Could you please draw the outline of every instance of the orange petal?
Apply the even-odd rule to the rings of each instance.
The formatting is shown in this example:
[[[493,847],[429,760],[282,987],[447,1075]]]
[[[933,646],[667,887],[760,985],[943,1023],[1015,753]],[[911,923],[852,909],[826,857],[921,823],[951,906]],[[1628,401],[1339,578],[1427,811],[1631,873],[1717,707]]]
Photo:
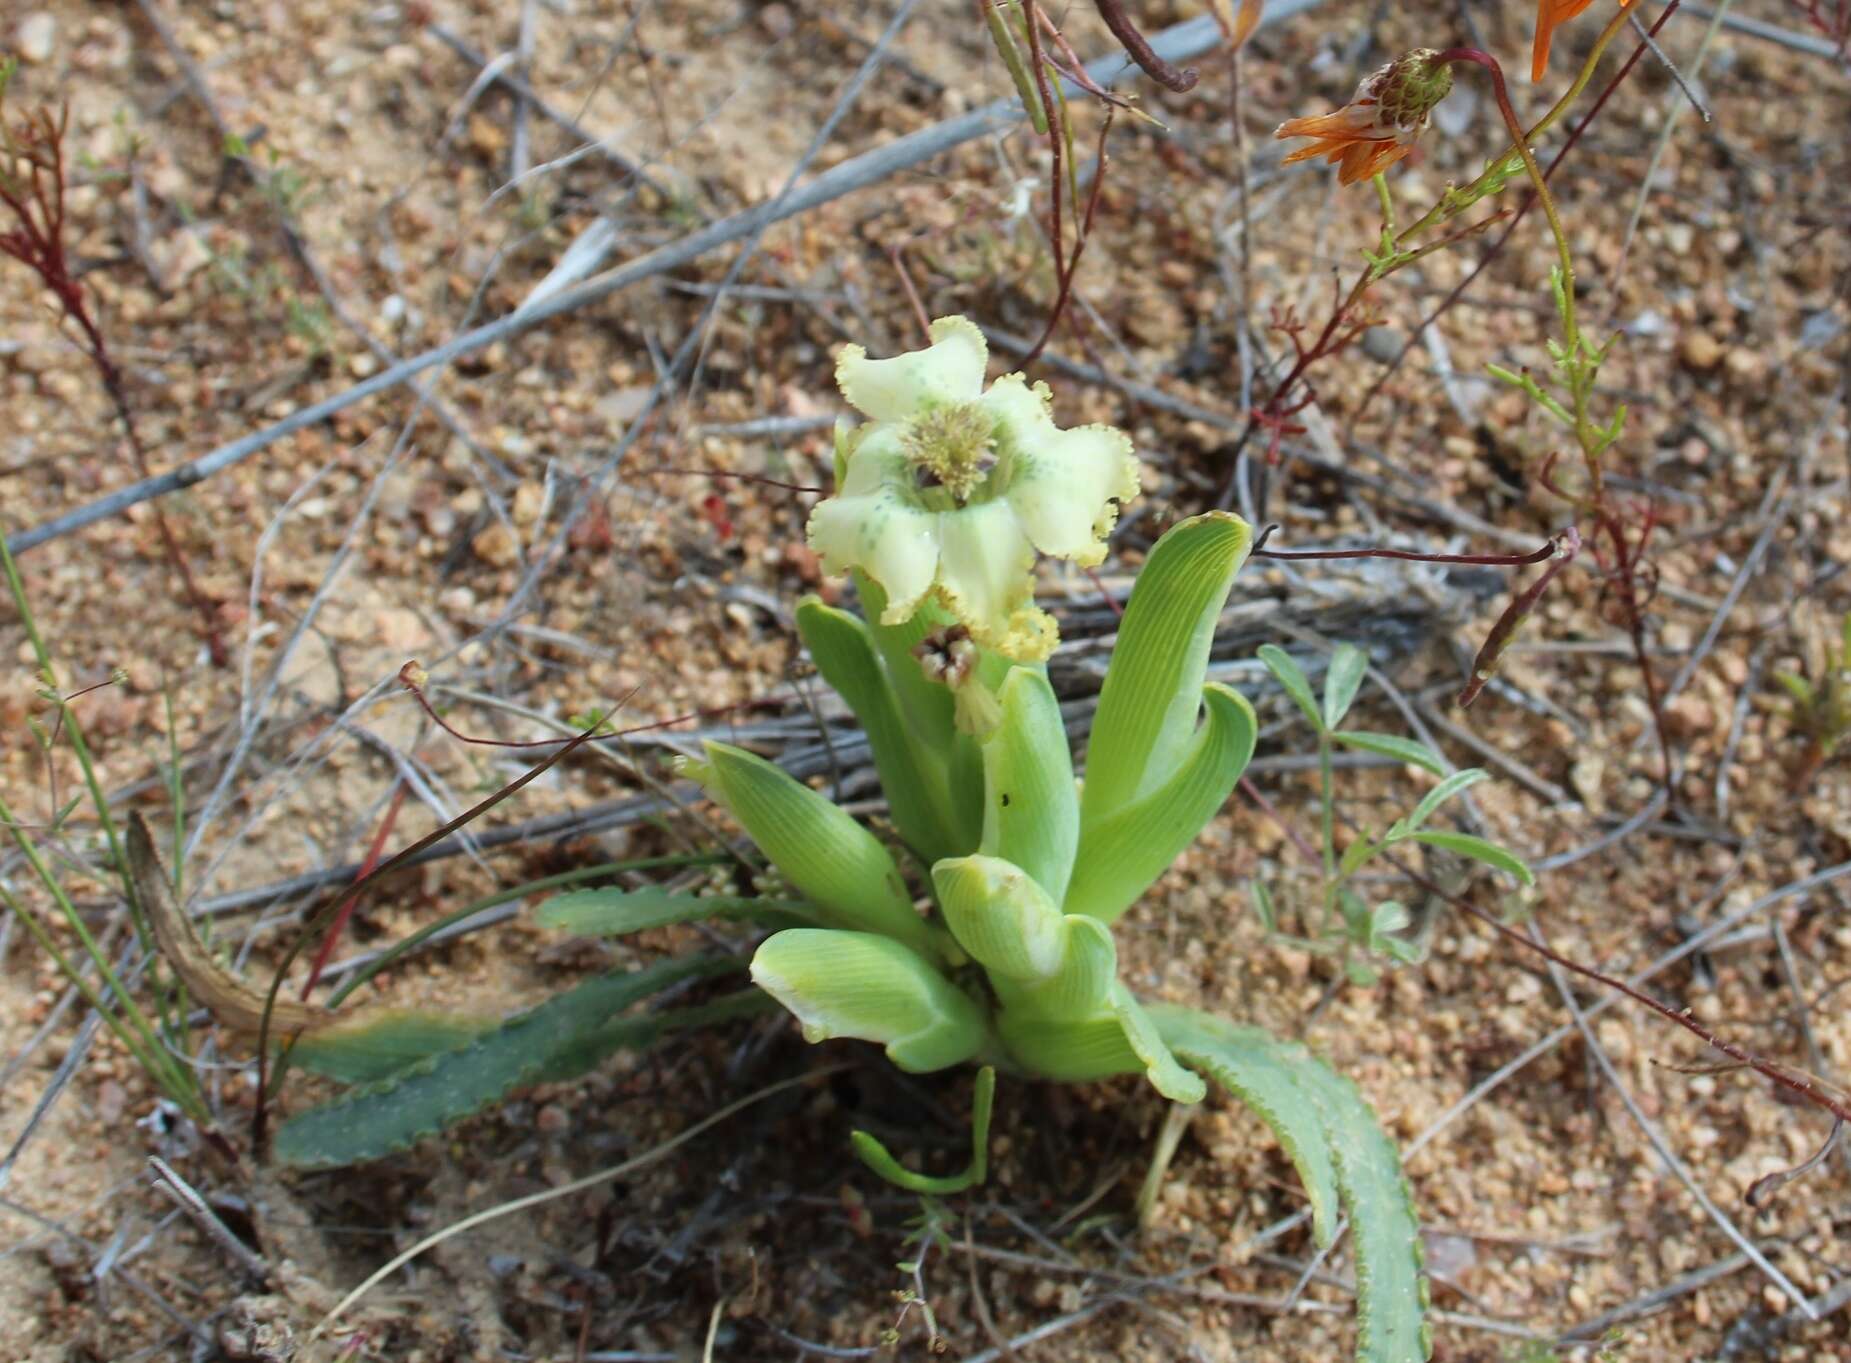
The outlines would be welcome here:
[[[1347,115],[1347,108],[1327,114],[1290,119],[1280,125],[1275,132],[1275,138],[1304,137],[1322,138],[1329,137],[1340,137],[1345,141],[1353,139],[1357,132],[1356,126]]]

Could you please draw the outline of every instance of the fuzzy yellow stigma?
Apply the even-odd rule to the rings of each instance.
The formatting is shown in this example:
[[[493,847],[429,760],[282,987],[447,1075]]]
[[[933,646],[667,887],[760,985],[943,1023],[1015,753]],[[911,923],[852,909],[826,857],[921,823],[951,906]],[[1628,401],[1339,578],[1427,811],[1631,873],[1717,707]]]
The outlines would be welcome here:
[[[994,461],[994,422],[979,404],[972,402],[939,406],[912,418],[902,438],[908,456],[930,481],[947,489],[960,505],[966,502],[982,483]]]

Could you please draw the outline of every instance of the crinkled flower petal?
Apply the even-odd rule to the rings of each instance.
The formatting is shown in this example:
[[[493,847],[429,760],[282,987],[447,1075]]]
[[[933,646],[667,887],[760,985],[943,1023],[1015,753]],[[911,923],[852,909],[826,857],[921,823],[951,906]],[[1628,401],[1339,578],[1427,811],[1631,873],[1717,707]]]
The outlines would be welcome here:
[[[1039,618],[1044,614],[1032,605],[1034,548],[1011,507],[1003,500],[970,506],[940,515],[939,593],[953,613],[965,624],[979,643],[1028,662],[1043,656],[1052,645]]]
[[[934,582],[939,564],[938,514],[923,506],[913,486],[913,469],[892,428],[875,427],[856,444],[839,494],[816,505],[806,528],[809,546],[822,555],[824,571],[835,574],[859,567],[882,586],[889,600],[881,622],[894,625],[909,619]]]
[[[960,315],[934,320],[928,331],[932,342],[926,349],[879,360],[869,359],[863,346],[847,345],[838,357],[835,376],[839,387],[849,402],[866,415],[879,421],[900,420],[925,409],[974,400],[981,395],[987,358],[987,343],[980,329]]]
[[[1593,0],[1538,0],[1538,12],[1533,50],[1532,81],[1540,82],[1546,74],[1554,28],[1577,16],[1591,4]],[[1622,8],[1628,6],[1632,0],[1620,0]]]
[[[1030,389],[1019,375],[1010,375],[993,385],[983,404],[999,418],[997,444],[1003,493],[1036,550],[1090,567],[1104,560],[1105,540],[1117,518],[1118,504],[1139,494],[1139,472],[1129,437],[1115,428],[1098,424],[1059,431],[1048,417],[1045,385]]]

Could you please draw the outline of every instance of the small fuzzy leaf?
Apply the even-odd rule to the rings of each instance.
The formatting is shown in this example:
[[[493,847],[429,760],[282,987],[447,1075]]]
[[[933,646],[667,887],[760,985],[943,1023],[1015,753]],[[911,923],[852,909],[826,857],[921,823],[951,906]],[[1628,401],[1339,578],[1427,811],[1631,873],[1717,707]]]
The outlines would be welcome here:
[[[378,1015],[368,1015],[357,1026],[338,1025],[302,1035],[290,1050],[290,1063],[320,1075],[348,1084],[374,1084],[440,1054],[458,1049],[500,1024],[496,1021],[457,1015],[395,1010]]]
[[[1331,738],[1341,745],[1371,752],[1420,767],[1439,777],[1448,776],[1450,768],[1445,759],[1423,744],[1400,736],[1366,731],[1339,731],[1331,734]]]
[[[1399,840],[1412,835],[1422,827],[1427,819],[1447,801],[1475,784],[1488,778],[1488,774],[1481,768],[1468,768],[1453,773],[1443,779],[1423,797],[1414,810],[1395,825],[1393,840]]]
[[[1288,653],[1274,645],[1269,644],[1258,647],[1257,656],[1303,712],[1315,731],[1322,732],[1325,728],[1323,714],[1314,697],[1309,681],[1296,661]]]
[[[727,959],[689,958],[662,962],[645,969],[596,977],[486,1031],[464,1045],[430,1057],[385,1079],[294,1117],[279,1127],[273,1152],[283,1163],[307,1167],[341,1167],[397,1152],[500,1099],[515,1088],[544,1079],[561,1053],[580,1046],[586,1037],[602,1034],[611,1039],[611,1049],[643,1039],[656,1019],[617,1019],[624,1009],[681,980],[736,970],[738,964]],[[639,1029],[634,1034],[613,1026],[614,1020]]]
[[[1417,1363],[1432,1356],[1431,1329],[1425,1318],[1430,1288],[1422,1270],[1422,1245],[1411,1193],[1396,1149],[1354,1083],[1307,1054],[1295,1077],[1321,1108],[1354,1243],[1359,1363]]]
[[[1131,804],[1121,805],[1102,818],[1084,814],[1075,868],[1063,909],[1069,913],[1083,913],[1109,923],[1125,911],[1173,862],[1225,802],[1252,755],[1258,728],[1250,705],[1237,692],[1213,683],[1202,690],[1208,718],[1194,737],[1193,745],[1173,766],[1168,779]]]
[[[1335,730],[1348,712],[1364,678],[1368,665],[1368,655],[1353,644],[1345,643],[1338,646],[1330,659],[1324,681],[1322,716],[1324,729]]]
[[[1340,1193],[1323,1113],[1299,1084],[1298,1071],[1313,1060],[1303,1046],[1278,1040],[1261,1030],[1174,1005],[1150,1004],[1145,1009],[1177,1056],[1230,1091],[1266,1123],[1297,1170],[1311,1204],[1314,1235],[1319,1246],[1328,1246],[1334,1237],[1340,1206]]]
[[[1045,675],[1028,667],[1011,669],[1001,691],[1002,722],[999,730],[982,746],[986,785],[980,851],[1019,866],[1045,891],[1052,904],[1058,905],[1066,894],[1079,836],[1079,804],[1065,730],[1057,701]]]
[[[940,858],[970,851],[975,845],[978,821],[972,809],[954,806],[945,749],[931,747],[909,724],[869,627],[853,615],[832,608],[813,597],[800,602],[795,616],[799,631],[819,671],[856,714],[867,736],[881,785],[901,837],[928,864]],[[918,662],[907,656],[903,665],[920,674]]]
[[[1368,834],[1359,834],[1345,849],[1338,866],[1338,877],[1349,877],[1382,848]]]
[[[865,932],[801,928],[777,933],[759,946],[751,966],[752,980],[800,1020],[806,1039],[814,1043],[843,1036],[883,1044],[890,1059],[902,1069],[917,1073],[944,1069],[974,1058],[989,1039],[982,1012],[970,997],[940,974],[928,960],[890,937]]]
[[[933,954],[926,925],[913,907],[905,882],[886,847],[869,831],[824,796],[797,781],[779,767],[731,745],[708,741],[704,746],[708,761],[687,767],[724,804],[783,875],[834,926],[882,933],[928,955]]]
[[[672,893],[655,886],[628,891],[614,886],[560,893],[544,902],[533,913],[539,925],[583,936],[620,936],[648,929],[717,917],[750,921],[770,927],[782,928],[814,921],[814,916],[803,903],[736,896],[702,896]]]
[[[1141,570],[1122,619],[1092,729],[1082,799],[1082,824],[1094,824],[1146,796],[1169,780],[1192,746],[1196,731],[1210,645],[1234,577],[1251,549],[1251,528],[1238,516],[1217,512],[1182,521],[1160,537]]]
[[[1484,839],[1467,834],[1443,830],[1421,830],[1412,835],[1415,841],[1459,854],[1508,873],[1527,886],[1535,885],[1534,874],[1524,861],[1509,851]]]

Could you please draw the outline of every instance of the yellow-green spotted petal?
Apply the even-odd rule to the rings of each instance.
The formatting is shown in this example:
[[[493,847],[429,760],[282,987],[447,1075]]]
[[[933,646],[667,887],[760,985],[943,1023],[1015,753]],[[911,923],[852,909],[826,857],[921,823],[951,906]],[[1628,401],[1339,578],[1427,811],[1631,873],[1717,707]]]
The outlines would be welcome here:
[[[1111,426],[1095,425],[1048,433],[1038,442],[1015,451],[1004,494],[1036,549],[1051,556],[1065,558],[1083,566],[1095,566],[1104,559],[1107,537],[1118,515],[1118,504],[1136,496],[1140,490],[1139,469],[1127,434]]]
[[[995,501],[941,514],[939,522],[938,588],[948,608],[967,626],[977,641],[993,648],[1025,631],[1025,623],[1017,617],[1032,611],[1034,549],[1007,502]]]
[[[861,345],[848,345],[838,356],[835,377],[843,396],[862,413],[879,421],[900,420],[921,410],[977,399],[981,395],[987,356],[987,344],[981,330],[960,315],[937,319],[929,328],[931,343],[927,348],[880,360],[869,359]]]
[[[813,510],[806,531],[809,546],[822,555],[824,570],[835,575],[858,567],[884,587],[888,600],[882,623],[901,623],[910,617],[934,582],[940,559],[938,514],[925,508],[913,488],[910,464],[895,438],[885,429],[876,428],[858,442],[848,460],[840,494],[818,504]]]

